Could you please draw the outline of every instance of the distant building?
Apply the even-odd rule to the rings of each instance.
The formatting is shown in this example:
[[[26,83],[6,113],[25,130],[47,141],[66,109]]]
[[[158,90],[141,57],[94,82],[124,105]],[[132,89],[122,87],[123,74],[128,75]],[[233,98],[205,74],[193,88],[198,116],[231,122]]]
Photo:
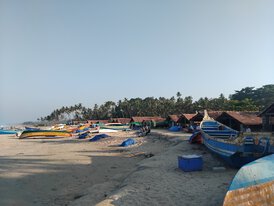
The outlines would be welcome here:
[[[160,117],[158,116],[148,117],[144,117],[134,116],[136,117],[132,117],[130,121],[131,127],[138,126],[139,126],[145,123],[151,126],[152,127],[163,127],[167,126],[166,123],[165,118]]]
[[[208,113],[209,117],[213,118],[215,120],[224,112],[222,111],[208,111]]]
[[[203,113],[199,112],[197,112],[194,116],[189,119],[189,120],[193,125],[193,123],[198,124],[202,121],[204,116]]]
[[[167,116],[166,120],[169,128],[170,127],[177,125],[178,119],[179,119],[179,115],[168,115],[168,118]]]
[[[131,120],[130,118],[113,118],[112,117],[111,122],[114,123],[129,124]]]
[[[204,116],[204,112],[198,112],[189,120],[192,124],[195,123],[193,124],[198,124],[203,120]],[[216,120],[222,113],[224,111],[208,111],[208,113],[209,117],[210,117]]]
[[[263,110],[258,116],[262,117],[262,123],[263,131],[270,132],[274,132],[274,103],[272,104],[268,107]]]
[[[154,120],[152,121],[158,122],[165,121],[165,119],[161,117],[157,116],[147,117],[149,116],[142,116],[144,117],[139,116],[135,116],[131,118],[130,122],[140,122],[149,121]]]
[[[261,131],[262,129],[262,118],[258,117],[256,112],[242,112],[230,111],[226,111],[224,112],[216,118],[217,121],[234,129],[238,131],[245,131],[249,128],[252,132],[255,131]]]
[[[86,121],[90,124],[104,124],[109,123],[109,120],[88,120]]]
[[[178,123],[183,127],[184,127],[188,124],[192,124],[191,119],[198,114],[187,114],[183,113],[183,115],[182,113],[177,121],[177,123]]]
[[[72,121],[68,121],[67,124],[71,125],[72,124],[73,125],[84,124],[88,122],[84,120],[70,120]]]

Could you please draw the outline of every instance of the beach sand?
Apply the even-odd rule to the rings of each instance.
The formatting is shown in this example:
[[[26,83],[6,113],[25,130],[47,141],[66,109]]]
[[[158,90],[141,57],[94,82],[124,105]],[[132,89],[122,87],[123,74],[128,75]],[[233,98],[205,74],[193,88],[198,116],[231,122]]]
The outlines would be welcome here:
[[[223,199],[230,182],[237,171],[228,167],[224,170],[214,171],[213,167],[225,166],[220,161],[210,154],[203,145],[190,145],[187,141],[189,134],[170,133],[160,130],[145,137],[138,137],[132,132],[108,133],[112,136],[96,142],[90,142],[73,138],[51,139],[27,139],[19,140],[15,135],[0,135],[1,150],[0,157],[0,205],[60,205],[64,206],[89,205],[132,205],[187,205],[192,206],[211,205],[222,205]],[[199,154],[203,156],[204,165],[202,171],[192,172],[184,172],[178,168],[177,156],[186,154]],[[118,146],[121,142],[130,137],[134,137],[138,144],[125,148]]]

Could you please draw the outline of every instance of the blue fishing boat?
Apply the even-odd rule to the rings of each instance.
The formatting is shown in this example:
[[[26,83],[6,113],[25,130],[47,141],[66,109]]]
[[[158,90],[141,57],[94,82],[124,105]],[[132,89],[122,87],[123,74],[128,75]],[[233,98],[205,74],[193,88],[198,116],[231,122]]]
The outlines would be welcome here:
[[[202,139],[203,144],[212,152],[216,154],[224,160],[231,166],[234,167],[239,168],[244,165],[261,157],[274,153],[274,148],[271,142],[272,137],[270,133],[241,133],[218,122],[210,118],[205,111],[205,116],[203,120],[200,125],[201,129]]]
[[[233,180],[225,197],[223,206],[236,206],[240,205],[243,206],[274,205],[274,154],[273,154],[256,160],[242,167],[235,176]]]
[[[41,129],[39,128],[29,127],[25,127],[25,130],[36,131]]]
[[[9,130],[3,130],[1,129],[0,131],[0,135],[14,134],[15,134],[19,131]]]

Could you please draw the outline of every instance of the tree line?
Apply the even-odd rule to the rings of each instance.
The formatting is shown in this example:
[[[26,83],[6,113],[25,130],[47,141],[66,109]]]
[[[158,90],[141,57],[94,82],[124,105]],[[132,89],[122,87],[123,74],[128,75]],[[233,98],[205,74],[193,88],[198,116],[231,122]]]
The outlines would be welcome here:
[[[69,107],[63,106],[62,108],[56,109],[49,115],[45,117],[38,118],[38,121],[61,121],[76,120],[99,119],[122,118],[129,118],[133,116],[157,116],[166,117],[171,114],[194,113],[205,109],[209,110],[238,111],[260,111],[265,107],[274,102],[274,84],[269,84],[256,89],[253,87],[246,87],[240,90],[237,90],[227,98],[222,93],[216,98],[206,98],[208,97],[201,98],[194,102],[191,96],[182,97],[182,94],[178,91],[175,97],[168,98],[162,97],[156,98],[152,97],[140,98],[135,98],[119,100],[118,102],[108,101],[100,105],[96,104],[91,108],[84,107],[81,103]]]

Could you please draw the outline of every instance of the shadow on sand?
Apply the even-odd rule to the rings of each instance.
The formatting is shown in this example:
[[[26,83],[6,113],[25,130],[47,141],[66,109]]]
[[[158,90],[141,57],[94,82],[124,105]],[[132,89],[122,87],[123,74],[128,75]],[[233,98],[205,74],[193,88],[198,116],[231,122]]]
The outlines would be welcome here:
[[[133,170],[136,163],[140,161],[143,157],[137,158],[133,158],[117,156],[109,156],[110,151],[103,151],[91,150],[89,151],[79,151],[90,159],[91,163],[87,164],[77,163],[77,159],[72,163],[67,163],[70,161],[62,161],[62,159],[49,159],[47,155],[28,155],[20,154],[12,157],[4,156],[0,156],[0,205],[10,206],[21,205],[19,206],[44,205],[67,205],[71,202],[87,194],[87,189],[95,185],[103,184],[108,181],[108,187],[101,187],[101,191],[97,190],[89,191],[89,193],[95,192],[90,205],[94,205],[102,200],[114,189],[119,185],[123,178],[129,174]],[[92,153],[104,153],[102,156],[90,155]],[[69,141],[64,141],[67,143],[76,143]]]

